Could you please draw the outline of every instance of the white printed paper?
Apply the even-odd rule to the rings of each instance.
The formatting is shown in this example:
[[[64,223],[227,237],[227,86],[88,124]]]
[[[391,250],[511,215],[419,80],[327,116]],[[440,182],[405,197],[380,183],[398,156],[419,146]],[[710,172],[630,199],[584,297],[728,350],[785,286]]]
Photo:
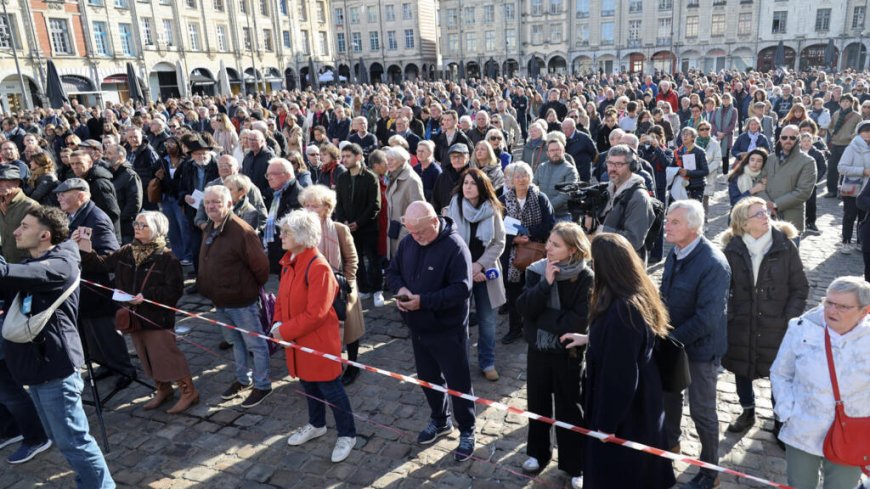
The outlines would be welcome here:
[[[697,168],[696,162],[694,154],[686,154],[681,157],[683,166],[682,167],[687,170],[696,170]]]
[[[191,196],[193,198],[194,202],[192,204],[188,204],[195,209],[198,209],[201,203],[204,196],[203,192],[199,190],[194,190]]]
[[[135,296],[129,294],[119,290],[115,289],[112,298],[113,301],[122,302],[129,302],[135,298]]]
[[[507,215],[504,219],[505,230],[506,234],[511,235],[519,235],[519,229],[522,225],[521,221],[515,218],[508,216]]]

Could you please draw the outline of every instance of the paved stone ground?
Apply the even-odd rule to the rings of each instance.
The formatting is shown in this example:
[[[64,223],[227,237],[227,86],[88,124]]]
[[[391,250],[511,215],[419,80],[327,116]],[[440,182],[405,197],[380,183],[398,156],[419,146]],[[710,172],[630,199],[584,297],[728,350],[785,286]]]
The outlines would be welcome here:
[[[409,488],[430,487],[484,488],[571,487],[567,476],[558,470],[554,461],[535,481],[519,474],[524,455],[527,422],[524,418],[492,409],[478,409],[477,448],[473,462],[455,463],[450,453],[458,441],[454,435],[426,448],[414,445],[415,435],[427,422],[428,412],[420,388],[366,372],[347,390],[357,418],[358,440],[355,452],[344,463],[332,464],[329,459],[335,438],[333,419],[328,415],[329,434],[302,447],[288,447],[286,434],[307,421],[306,401],[297,382],[288,378],[283,355],[276,353],[271,362],[275,390],[271,397],[250,411],[239,407],[241,400],[222,401],[218,394],[234,379],[231,354],[215,348],[221,337],[216,327],[199,320],[183,319],[181,323],[193,328],[179,343],[189,361],[203,400],[183,416],[171,416],[159,411],[144,412],[140,406],[151,394],[146,388],[135,384],[108,402],[104,416],[112,451],[105,456],[120,487],[180,488],[339,487]],[[773,443],[769,382],[757,381],[759,423],[742,437],[724,433],[726,425],[740,410],[731,373],[719,377],[720,456],[722,465],[785,483],[784,453]],[[841,212],[837,200],[819,198],[819,226],[823,235],[805,237],[800,249],[812,288],[810,303],[816,305],[833,277],[863,273],[860,254],[844,255],[836,252]],[[391,302],[384,309],[366,309],[367,333],[363,340],[359,361],[401,373],[414,374],[414,364],[407,333]],[[496,351],[501,380],[491,384],[476,369],[476,354],[472,361],[475,394],[525,409],[525,344],[499,345]],[[0,462],[0,488],[74,487],[74,477],[60,453],[53,448],[30,463],[15,467]],[[718,191],[706,235],[717,238],[725,227],[728,206],[726,191]],[[696,457],[701,449],[687,411],[684,415],[684,453]],[[199,296],[185,297],[181,307],[195,311],[210,311],[210,304]],[[722,489],[760,485],[722,475]],[[677,463],[680,482],[689,480],[697,470]],[[93,409],[87,407],[93,434],[100,433]],[[650,268],[657,280],[662,266]],[[498,337],[506,331],[506,324],[499,324]],[[106,380],[99,387],[108,389],[112,380]],[[4,458],[12,451],[7,447],[0,454]],[[472,344],[478,332],[471,328]]]

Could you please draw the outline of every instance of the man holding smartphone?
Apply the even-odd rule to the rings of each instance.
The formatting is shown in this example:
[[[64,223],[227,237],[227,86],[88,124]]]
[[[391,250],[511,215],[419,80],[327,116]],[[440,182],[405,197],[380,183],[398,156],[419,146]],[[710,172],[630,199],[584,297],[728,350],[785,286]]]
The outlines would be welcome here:
[[[402,220],[410,235],[402,239],[387,271],[387,283],[396,296],[397,306],[410,330],[417,373],[419,380],[449,387],[460,392],[473,394],[470,376],[468,353],[468,319],[470,294],[472,285],[470,252],[449,217],[439,217],[430,203],[418,201],[409,205]],[[429,424],[418,436],[418,444],[429,444],[453,432],[448,405],[448,395],[431,389],[423,389],[432,412]],[[454,453],[455,460],[464,461],[470,458],[474,450],[475,407],[471,401],[453,397],[452,402],[457,423],[460,429],[460,442]]]

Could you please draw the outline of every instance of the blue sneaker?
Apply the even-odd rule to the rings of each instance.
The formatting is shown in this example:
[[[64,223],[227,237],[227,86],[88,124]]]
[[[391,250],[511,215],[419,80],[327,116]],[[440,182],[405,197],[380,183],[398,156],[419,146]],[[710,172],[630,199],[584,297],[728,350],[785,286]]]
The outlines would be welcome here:
[[[0,449],[4,448],[8,446],[19,442],[23,440],[23,436],[20,435],[12,437],[0,437]]]
[[[435,421],[431,420],[425,429],[419,433],[417,441],[419,444],[426,445],[434,442],[439,438],[451,434],[453,430],[452,420],[448,419],[446,425],[442,427],[436,426]]]
[[[40,445],[29,446],[22,443],[20,447],[11,455],[7,458],[7,462],[11,464],[21,464],[27,462],[40,453],[50,448],[52,444],[52,440],[46,440],[46,442]]]
[[[458,447],[454,451],[454,459],[458,462],[462,462],[471,458],[475,448],[475,438],[473,432],[469,432],[467,433],[461,433]]]

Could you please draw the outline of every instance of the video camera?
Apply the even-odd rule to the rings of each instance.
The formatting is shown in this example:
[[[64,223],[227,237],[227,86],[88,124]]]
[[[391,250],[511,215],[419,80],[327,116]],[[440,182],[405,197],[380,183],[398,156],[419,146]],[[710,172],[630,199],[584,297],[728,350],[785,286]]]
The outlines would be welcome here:
[[[601,183],[594,185],[583,182],[577,182],[575,183],[563,183],[555,185],[555,189],[560,192],[568,195],[568,208],[571,213],[573,220],[582,224],[581,218],[585,216],[593,217],[593,223],[597,223],[597,219],[605,208],[609,198],[608,183]]]

